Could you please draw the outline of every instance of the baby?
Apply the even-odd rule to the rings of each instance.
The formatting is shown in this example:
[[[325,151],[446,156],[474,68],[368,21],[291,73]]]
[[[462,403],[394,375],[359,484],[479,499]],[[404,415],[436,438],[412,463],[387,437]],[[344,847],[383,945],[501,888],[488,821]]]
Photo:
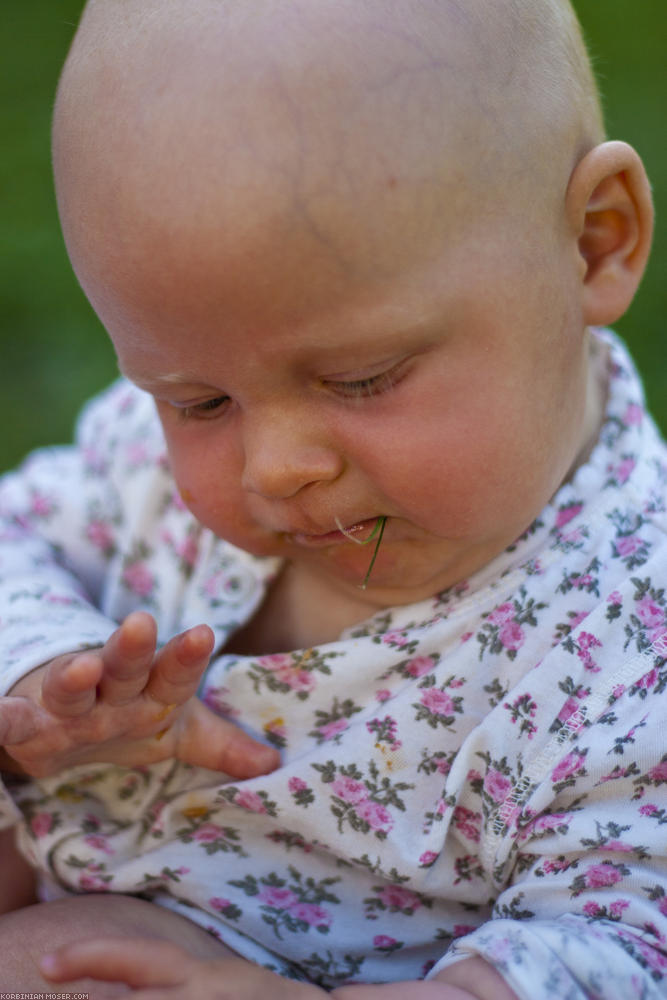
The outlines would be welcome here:
[[[568,0],[252,0],[90,0],[63,74],[54,115],[54,166],[63,230],[76,274],[113,341],[124,378],[86,409],[75,448],[40,452],[0,486],[4,522],[0,590],[5,786],[1,818],[38,874],[40,902],[0,917],[3,989],[85,988],[92,996],[280,998],[459,1000],[667,997],[666,747],[667,667],[667,451],[645,410],[637,375],[621,343],[606,330],[630,305],[648,257],[652,220],[649,188],[640,159],[625,143],[606,141],[587,56]]]

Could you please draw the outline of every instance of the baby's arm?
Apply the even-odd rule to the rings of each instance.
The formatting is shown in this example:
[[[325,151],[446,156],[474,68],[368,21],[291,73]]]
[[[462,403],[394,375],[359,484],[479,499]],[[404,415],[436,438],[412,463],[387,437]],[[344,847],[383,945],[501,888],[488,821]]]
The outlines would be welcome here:
[[[232,724],[213,714],[196,696],[196,690],[213,648],[213,636],[208,626],[198,626],[176,636],[161,649],[156,649],[156,629],[153,617],[144,612],[131,613],[101,648],[58,657],[20,680],[0,705],[0,736],[4,728],[5,768],[40,778],[78,764],[102,762],[135,767],[174,757],[190,764],[223,771],[235,777],[248,778],[274,770],[280,760],[276,751],[259,743]]]
[[[467,959],[443,971],[429,981],[372,985],[351,985],[326,993],[318,987],[286,979],[242,959],[197,960],[177,945],[146,939],[129,942],[125,939],[105,938],[76,943],[60,949],[53,955],[46,957],[41,966],[44,977],[55,982],[65,982],[84,976],[106,982],[121,982],[133,988],[132,995],[138,999],[154,995],[153,988],[160,988],[160,996],[172,1000],[216,1000],[220,995],[220,988],[224,983],[225,995],[240,1000],[305,1000],[321,1000],[328,995],[337,1000],[404,1000],[408,993],[412,1000],[517,1000],[516,995],[495,970],[481,959]]]

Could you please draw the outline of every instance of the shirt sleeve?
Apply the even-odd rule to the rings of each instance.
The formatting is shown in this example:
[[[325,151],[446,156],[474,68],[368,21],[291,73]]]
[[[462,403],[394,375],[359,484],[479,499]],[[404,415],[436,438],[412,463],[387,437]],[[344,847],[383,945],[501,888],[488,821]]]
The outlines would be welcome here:
[[[108,566],[116,551],[122,515],[112,477],[108,474],[122,441],[124,426],[133,408],[146,403],[135,397],[135,391],[122,380],[87,406],[79,422],[75,445],[38,450],[16,471],[0,478],[0,694],[6,694],[21,677],[59,654],[103,645],[118,624],[100,610]],[[0,788],[0,827],[14,822],[15,812],[4,789]]]
[[[509,870],[493,909],[493,918],[455,943],[430,973],[431,977],[451,963],[476,955],[494,965],[522,1000],[556,996],[561,1000],[656,1000],[667,997],[667,757],[664,740],[667,723],[667,663],[659,656],[654,667],[638,679],[565,749],[506,836],[514,841],[506,856]]]

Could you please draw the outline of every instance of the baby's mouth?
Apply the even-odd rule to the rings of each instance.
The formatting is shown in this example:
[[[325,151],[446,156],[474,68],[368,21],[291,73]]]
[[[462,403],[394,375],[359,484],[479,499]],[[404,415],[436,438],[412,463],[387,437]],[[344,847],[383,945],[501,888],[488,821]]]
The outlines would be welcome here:
[[[319,534],[310,534],[298,532],[289,533],[287,537],[298,545],[309,548],[314,548],[345,544],[350,541],[361,545],[365,544],[375,530],[378,520],[376,516],[352,524],[344,527],[336,518],[338,526],[335,530]]]

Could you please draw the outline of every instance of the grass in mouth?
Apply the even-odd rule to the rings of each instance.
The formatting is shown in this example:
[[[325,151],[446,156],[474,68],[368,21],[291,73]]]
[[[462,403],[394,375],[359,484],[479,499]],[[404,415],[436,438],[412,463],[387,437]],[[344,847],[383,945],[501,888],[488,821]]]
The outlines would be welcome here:
[[[363,546],[369,544],[372,540],[376,539],[375,545],[370,563],[364,578],[360,585],[360,589],[365,590],[367,586],[372,570],[376,560],[382,539],[387,518],[385,515],[379,516],[371,533],[364,541],[360,540],[354,536],[343,527],[338,518],[336,518],[336,525],[343,535],[356,544]]]

